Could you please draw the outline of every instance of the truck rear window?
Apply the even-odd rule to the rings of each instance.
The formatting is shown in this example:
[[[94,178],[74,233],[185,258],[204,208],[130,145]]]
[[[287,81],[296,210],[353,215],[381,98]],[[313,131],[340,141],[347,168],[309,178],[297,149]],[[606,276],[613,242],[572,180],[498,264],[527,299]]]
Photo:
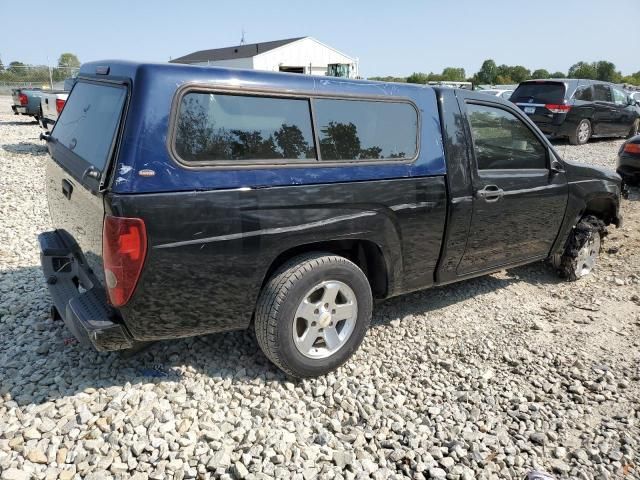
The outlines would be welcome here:
[[[515,103],[559,104],[563,103],[565,92],[565,87],[564,83],[558,82],[543,82],[539,83],[524,83],[519,85],[513,94],[510,100]]]
[[[62,112],[55,125],[50,137],[55,140],[90,164],[101,170],[105,167],[122,112],[126,96],[126,88],[122,86],[116,86],[83,82],[78,82],[69,97]]]

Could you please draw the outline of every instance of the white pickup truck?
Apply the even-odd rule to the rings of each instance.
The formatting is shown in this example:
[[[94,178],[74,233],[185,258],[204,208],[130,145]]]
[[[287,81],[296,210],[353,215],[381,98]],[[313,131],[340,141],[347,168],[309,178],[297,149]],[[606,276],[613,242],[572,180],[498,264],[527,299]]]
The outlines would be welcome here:
[[[68,97],[69,91],[53,90],[51,91],[44,91],[40,99],[41,104],[40,106],[41,110],[40,119],[41,126],[45,129],[49,129],[49,127],[54,125],[58,117],[61,112]]]
[[[75,78],[72,77],[64,80],[64,85],[62,90],[44,90],[40,99],[40,123],[43,128],[48,129],[54,125],[64,106],[70,92],[75,82]]]

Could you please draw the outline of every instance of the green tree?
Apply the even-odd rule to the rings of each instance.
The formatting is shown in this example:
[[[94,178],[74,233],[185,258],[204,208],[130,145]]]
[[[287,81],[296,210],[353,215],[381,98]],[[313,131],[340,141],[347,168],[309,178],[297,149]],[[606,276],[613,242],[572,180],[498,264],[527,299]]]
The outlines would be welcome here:
[[[516,83],[510,76],[506,75],[498,75],[495,80],[494,84],[499,85],[509,85],[515,83]]]
[[[580,61],[575,64],[571,66],[568,72],[568,77],[570,78],[597,79],[597,71],[595,63],[591,63]]]
[[[426,84],[429,80],[429,76],[428,74],[417,72],[413,72],[408,78],[407,76],[406,83],[422,84]]]
[[[495,61],[491,59],[486,59],[483,63],[480,69],[476,74],[474,78],[475,83],[484,84],[494,84],[496,79],[498,75],[498,68],[496,65]]]
[[[9,65],[7,69],[10,72],[16,75],[22,75],[25,73],[25,69],[26,65],[21,62],[17,61],[12,61]]]
[[[531,78],[531,74],[530,70],[521,65],[517,65],[510,68],[510,76],[514,83],[519,83],[528,79]]]
[[[564,78],[568,76],[563,72],[557,71],[558,72],[551,73],[549,76],[549,78]]]
[[[71,53],[62,53],[58,60],[58,67],[67,67],[76,68],[80,67],[80,62],[78,58],[75,54]]]
[[[629,84],[636,85],[640,86],[640,71],[639,71],[627,76],[626,76],[621,79],[621,82]]]
[[[466,77],[464,68],[448,67],[444,68],[441,76],[443,80],[450,81],[465,81]]]
[[[622,76],[620,72],[616,71],[615,65],[611,62],[605,61],[598,61],[595,65],[597,75],[597,79],[599,80],[617,83],[621,80]]]
[[[406,83],[407,79],[404,77],[384,76],[386,77],[375,76],[373,77],[369,77],[368,80],[379,81],[387,82],[391,82]]]
[[[543,79],[550,78],[551,74],[545,69],[535,69],[531,74],[531,78],[534,79]]]

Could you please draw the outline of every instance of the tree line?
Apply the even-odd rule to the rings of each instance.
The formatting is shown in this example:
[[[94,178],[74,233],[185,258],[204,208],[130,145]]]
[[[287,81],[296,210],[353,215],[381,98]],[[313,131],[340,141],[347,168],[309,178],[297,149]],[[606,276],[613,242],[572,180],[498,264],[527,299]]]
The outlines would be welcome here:
[[[12,61],[6,67],[0,57],[0,81],[11,81],[15,82],[24,81],[29,81],[35,79],[49,80],[49,66],[43,65],[28,65],[19,61]],[[51,76],[54,81],[60,81],[70,76],[70,71],[80,67],[81,62],[75,54],[66,52],[60,55],[58,59],[57,66],[52,68],[51,72]]]
[[[626,83],[640,86],[640,71],[624,76],[616,68],[614,63],[606,61],[587,62],[580,61],[571,66],[567,72],[551,72],[545,69],[531,70],[521,65],[510,66],[505,64],[499,65],[492,59],[488,59],[483,62],[479,71],[472,76],[467,76],[464,68],[446,67],[440,74],[432,72],[428,73],[416,72],[406,77],[396,77],[392,76],[380,77],[369,77],[373,80],[425,84],[431,81],[469,81],[475,84],[503,85],[516,84],[529,79],[560,78],[578,78],[599,80],[617,83]]]

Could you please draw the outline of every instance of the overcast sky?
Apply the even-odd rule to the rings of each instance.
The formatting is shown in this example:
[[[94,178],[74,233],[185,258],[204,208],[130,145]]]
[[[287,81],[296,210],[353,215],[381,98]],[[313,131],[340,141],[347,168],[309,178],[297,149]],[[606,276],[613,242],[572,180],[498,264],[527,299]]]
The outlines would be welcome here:
[[[446,66],[464,67],[468,75],[478,70],[483,60],[491,57],[499,64],[521,64],[532,70],[539,68],[566,71],[576,61],[610,60],[626,75],[640,70],[640,0],[562,0],[506,1],[442,0],[438,1],[378,0],[267,1],[163,0],[112,0],[101,2],[81,0],[30,0],[23,5],[19,2],[2,0],[0,4],[0,57],[5,65],[12,61],[41,64],[54,63],[62,52],[76,53],[82,61],[117,58],[134,60],[165,61],[198,50],[239,44],[243,27],[247,43],[308,35],[359,59],[362,76],[390,75],[405,76],[415,71],[439,72]]]

